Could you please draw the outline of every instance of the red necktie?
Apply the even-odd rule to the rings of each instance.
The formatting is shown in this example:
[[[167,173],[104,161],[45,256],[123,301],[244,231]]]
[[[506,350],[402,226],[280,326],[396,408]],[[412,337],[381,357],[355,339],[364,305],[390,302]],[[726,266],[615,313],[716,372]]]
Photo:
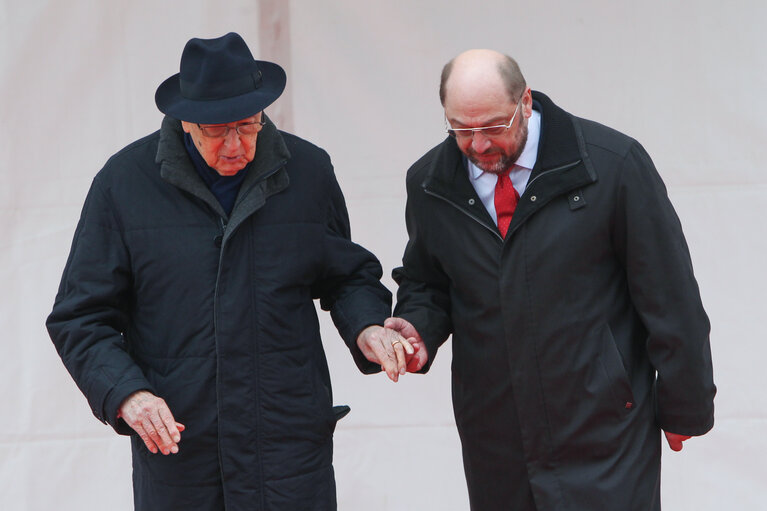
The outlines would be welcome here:
[[[519,199],[519,195],[514,188],[509,176],[510,169],[502,173],[497,175],[497,181],[495,189],[494,201],[497,217],[497,223],[501,234],[505,238],[506,234]]]

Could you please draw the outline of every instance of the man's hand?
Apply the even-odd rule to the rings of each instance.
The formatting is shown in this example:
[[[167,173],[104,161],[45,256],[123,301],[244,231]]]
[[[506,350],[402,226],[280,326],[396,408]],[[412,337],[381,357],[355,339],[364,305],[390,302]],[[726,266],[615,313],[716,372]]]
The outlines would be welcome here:
[[[408,340],[395,331],[376,325],[372,325],[362,330],[357,339],[357,344],[362,353],[369,361],[379,364],[393,382],[397,382],[399,375],[406,373],[407,369],[408,357],[413,355],[414,349]]]
[[[185,429],[184,425],[176,422],[170,410],[164,400],[145,390],[140,390],[132,394],[124,400],[119,409],[118,416],[122,418],[130,427],[136,431],[150,452],[154,453],[161,452],[165,455],[179,452],[178,443],[180,439],[180,433]]]
[[[407,372],[417,372],[428,362],[428,353],[424,343],[421,337],[413,325],[404,319],[395,317],[390,317],[384,323],[384,327],[397,331],[401,336],[405,337],[412,346],[414,350],[413,354],[407,358]]]
[[[666,438],[670,448],[674,451],[681,451],[683,447],[683,442],[691,438],[690,436],[682,435],[677,434],[664,431]]]

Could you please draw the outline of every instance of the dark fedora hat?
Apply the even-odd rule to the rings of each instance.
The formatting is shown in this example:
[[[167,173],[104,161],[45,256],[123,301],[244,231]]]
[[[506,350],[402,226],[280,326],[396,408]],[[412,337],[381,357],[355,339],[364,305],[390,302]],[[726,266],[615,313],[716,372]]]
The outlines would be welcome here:
[[[241,36],[233,32],[214,39],[204,39],[194,38],[188,41],[181,56],[180,71],[163,82],[158,88],[155,95],[156,104],[160,111],[179,120],[198,123],[228,123],[247,118],[261,111],[276,100],[284,90],[286,82],[286,72],[276,63],[255,60]]]

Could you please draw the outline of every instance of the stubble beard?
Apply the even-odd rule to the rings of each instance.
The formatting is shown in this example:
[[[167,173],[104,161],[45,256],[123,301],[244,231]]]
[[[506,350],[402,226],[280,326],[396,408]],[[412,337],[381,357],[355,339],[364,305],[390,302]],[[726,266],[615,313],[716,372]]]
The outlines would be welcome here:
[[[508,155],[501,153],[500,157],[495,163],[485,163],[476,158],[476,153],[471,153],[467,154],[467,158],[476,166],[485,172],[496,174],[500,174],[511,168],[515,163],[524,150],[528,136],[528,129],[526,124],[520,128],[518,143],[514,152]]]

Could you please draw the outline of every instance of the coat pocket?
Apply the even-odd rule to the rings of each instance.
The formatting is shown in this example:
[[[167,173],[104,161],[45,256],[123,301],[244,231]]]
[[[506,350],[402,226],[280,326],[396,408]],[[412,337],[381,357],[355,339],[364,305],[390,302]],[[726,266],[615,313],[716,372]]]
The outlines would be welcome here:
[[[603,332],[602,341],[602,348],[600,352],[600,362],[609,383],[615,406],[627,411],[633,410],[635,404],[635,400],[628,376],[623,361],[622,357],[617,347],[610,329],[608,325],[606,325]]]

